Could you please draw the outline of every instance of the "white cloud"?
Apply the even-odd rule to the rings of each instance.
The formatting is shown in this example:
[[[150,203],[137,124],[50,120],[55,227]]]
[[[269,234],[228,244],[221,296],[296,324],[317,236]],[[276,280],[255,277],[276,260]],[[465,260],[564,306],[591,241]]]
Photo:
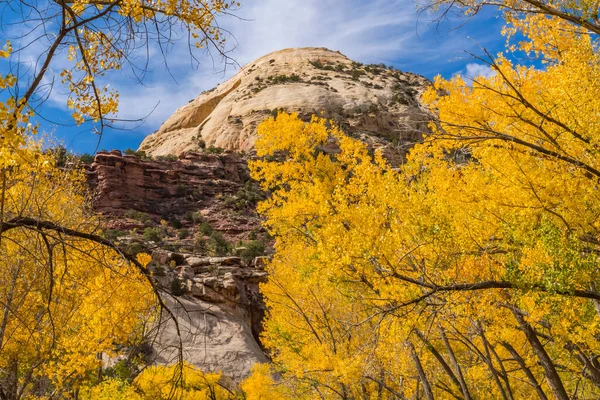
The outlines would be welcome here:
[[[288,47],[303,47],[307,46],[326,47],[340,51],[352,58],[357,58],[367,62],[389,57],[390,49],[401,50],[397,45],[403,32],[415,32],[416,13],[412,1],[404,0],[387,1],[377,0],[368,2],[360,1],[318,0],[266,0],[250,4],[250,7],[240,13],[255,20],[248,22],[236,23],[231,29],[241,44],[237,55],[246,62],[272,51]],[[395,43],[391,48],[376,48],[377,43]]]
[[[249,2],[237,13],[241,19],[231,17],[221,22],[233,35],[229,43],[234,49],[228,54],[241,66],[270,52],[291,47],[325,47],[340,51],[349,57],[364,62],[390,62],[409,49],[417,35],[414,3],[410,0],[343,1],[339,0],[264,0]],[[120,119],[136,119],[145,116],[154,109],[141,130],[152,132],[176,110],[205,90],[235,74],[236,68],[229,65],[223,74],[224,63],[218,58],[213,61],[208,55],[201,58],[197,69],[190,68],[190,57],[186,44],[181,41],[169,50],[168,65],[175,79],[168,74],[161,55],[154,49],[151,56],[150,72],[143,86],[134,80],[122,76],[112,85],[120,88]]]
[[[496,73],[488,64],[469,63],[459,74],[463,76],[467,81],[471,81],[478,77],[489,78],[495,75]]]

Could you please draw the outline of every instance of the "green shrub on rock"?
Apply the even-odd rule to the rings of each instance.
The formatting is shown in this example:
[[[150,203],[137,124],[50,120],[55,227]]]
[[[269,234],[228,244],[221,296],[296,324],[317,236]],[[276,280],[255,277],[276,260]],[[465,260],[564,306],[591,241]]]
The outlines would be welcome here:
[[[254,240],[249,242],[244,245],[245,249],[240,253],[240,257],[245,261],[249,263],[255,258],[264,255],[265,251],[265,244],[261,241]]]
[[[162,231],[156,228],[147,227],[144,231],[143,236],[145,240],[160,243],[164,235]]]
[[[185,284],[181,279],[177,278],[176,278],[171,281],[171,293],[172,295],[177,297],[181,296],[185,294]]]

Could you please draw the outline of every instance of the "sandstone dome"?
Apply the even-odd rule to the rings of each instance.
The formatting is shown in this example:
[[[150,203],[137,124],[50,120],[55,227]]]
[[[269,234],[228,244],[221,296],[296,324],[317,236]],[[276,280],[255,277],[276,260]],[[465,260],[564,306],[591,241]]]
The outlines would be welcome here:
[[[145,138],[139,149],[153,156],[172,154],[179,155],[186,151],[196,151],[205,145],[237,151],[251,151],[255,140],[256,125],[269,116],[276,115],[277,111],[298,112],[301,117],[308,118],[313,114],[321,114],[337,121],[348,134],[358,137],[376,147],[385,147],[388,153],[404,154],[408,148],[426,132],[427,112],[420,106],[419,98],[430,82],[425,78],[416,74],[399,71],[381,64],[364,65],[351,60],[339,52],[329,50],[325,48],[291,48],[270,53],[246,65],[233,77],[211,90],[202,93],[188,104],[179,109],[154,133]]]

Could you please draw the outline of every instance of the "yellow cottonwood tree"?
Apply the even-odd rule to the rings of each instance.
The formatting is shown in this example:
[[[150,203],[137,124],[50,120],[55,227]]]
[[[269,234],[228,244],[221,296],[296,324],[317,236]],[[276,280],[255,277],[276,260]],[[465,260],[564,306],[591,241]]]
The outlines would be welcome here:
[[[539,54],[543,66],[519,66],[503,55],[488,60],[496,75],[467,82],[458,76],[449,81],[438,78],[424,99],[432,111],[432,134],[412,150],[400,171],[391,168],[378,153],[372,158],[366,146],[342,134],[338,128],[319,118],[306,124],[295,115],[282,114],[261,124],[256,145],[259,156],[276,156],[252,163],[253,174],[273,196],[259,206],[276,241],[276,255],[268,267],[270,279],[262,288],[269,309],[263,342],[272,350],[276,380],[262,370],[252,379],[267,382],[286,398],[504,398],[594,398],[600,395],[598,326],[600,293],[597,289],[599,243],[598,153],[600,97],[600,74],[597,37],[592,29],[559,16],[533,13],[529,15],[508,14],[507,35],[520,34],[526,39],[509,50]],[[329,139],[337,142],[341,152],[329,155],[320,150]]]
[[[102,81],[107,73],[129,66],[132,70],[132,74],[141,80],[146,72],[144,59],[148,60],[154,52],[162,55],[167,65],[167,53],[180,36],[186,37],[192,58],[194,49],[214,49],[226,58],[225,43],[225,31],[218,26],[217,19],[235,10],[241,5],[235,0],[87,0],[55,1],[35,0],[31,1],[15,1],[5,5],[8,18],[13,25],[23,25],[23,30],[17,36],[20,47],[14,50],[18,54],[32,46],[46,46],[40,54],[34,69],[29,69],[18,78],[28,83],[24,90],[20,85],[15,92],[20,108],[36,106],[47,98],[55,79],[53,71],[57,56],[64,57],[70,62],[70,66],[63,68],[56,73],[69,90],[68,106],[73,110],[73,118],[79,124],[88,121],[93,121],[99,133],[116,118],[118,107],[118,92]],[[19,64],[18,55],[15,62]]]
[[[5,146],[3,160],[7,165],[0,176],[0,392],[5,399],[15,399],[49,395],[67,396],[99,368],[98,353],[113,354],[116,344],[129,345],[138,343],[146,333],[145,328],[156,312],[156,299],[149,280],[141,271],[101,238],[98,220],[90,212],[83,173],[76,171],[62,171],[55,167],[53,157],[42,153],[35,143],[29,143],[9,159]]]
[[[157,400],[168,399],[193,400],[231,400],[240,398],[237,393],[227,388],[220,383],[221,373],[204,373],[188,363],[184,363],[168,366],[161,365],[151,366],[145,369],[130,383],[115,379],[108,379],[97,385],[82,390],[82,400],[110,400],[117,399],[130,400],[153,399]]]
[[[13,399],[52,396],[66,397],[75,392],[100,366],[97,354],[104,352],[111,354],[117,344],[135,344],[144,337],[144,324],[150,322],[156,311],[156,298],[147,277],[142,274],[147,259],[140,257],[135,266],[124,258],[115,247],[100,236],[99,222],[89,209],[84,173],[77,170],[66,171],[58,169],[52,156],[42,151],[31,135],[36,131],[29,122],[30,112],[21,110],[14,98],[0,104],[0,362],[0,398]],[[0,86],[8,87],[16,82],[12,76],[1,76]],[[2,56],[8,56],[8,48]]]
[[[237,6],[237,2],[214,0],[201,1],[76,0],[72,1],[16,1],[2,6],[12,10],[26,30],[34,23],[50,42],[40,56],[41,63],[28,71],[33,75],[0,74],[0,88],[3,100],[0,104],[0,399],[77,397],[79,390],[95,380],[101,364],[98,354],[115,355],[115,347],[139,343],[163,302],[146,267],[150,256],[141,254],[136,257],[124,254],[112,243],[103,237],[98,220],[91,211],[83,171],[58,169],[53,158],[41,150],[42,143],[36,140],[37,127],[31,122],[35,109],[47,94],[47,83],[54,59],[62,54],[74,63],[60,74],[70,90],[69,106],[77,123],[91,120],[99,123],[101,128],[114,117],[118,104],[118,95],[99,82],[108,71],[121,69],[138,45],[153,39],[161,46],[170,43],[168,30],[183,27],[190,35],[191,43],[199,47],[211,45],[222,51],[224,37],[215,22],[215,17]],[[0,57],[10,59],[13,50],[7,42]]]

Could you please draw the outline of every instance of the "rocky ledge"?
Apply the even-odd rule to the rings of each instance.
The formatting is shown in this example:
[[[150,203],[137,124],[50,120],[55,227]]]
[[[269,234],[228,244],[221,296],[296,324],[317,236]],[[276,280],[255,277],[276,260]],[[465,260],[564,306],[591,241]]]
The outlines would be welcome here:
[[[260,256],[247,265],[240,257],[200,257],[196,255],[157,251],[153,253],[152,269],[161,286],[170,286],[172,296],[167,296],[167,303],[177,317],[182,343],[184,359],[205,371],[221,371],[236,382],[247,376],[252,365],[258,362],[266,362],[267,358],[260,347],[258,337],[261,330],[261,323],[265,310],[257,285],[266,280],[266,272],[262,269],[265,259]],[[166,317],[159,326],[153,347],[156,363],[173,363],[177,358],[179,347],[179,336],[173,321]]]
[[[92,189],[94,209],[108,219],[107,228],[118,230],[126,230],[159,224],[161,220],[170,221],[179,220],[183,228],[193,228],[197,225],[191,219],[192,214],[196,214],[228,238],[234,240],[246,239],[250,233],[261,229],[255,210],[256,201],[260,199],[260,194],[257,186],[250,183],[247,162],[239,153],[227,152],[216,154],[189,152],[183,153],[179,158],[143,159],[134,155],[123,155],[118,149],[108,152],[100,152],[96,155],[94,163],[87,168],[88,181]],[[140,213],[146,214],[150,221],[140,221]]]
[[[176,323],[165,314],[148,339],[152,349],[152,362],[169,363],[177,361],[181,341],[184,359],[205,371],[223,371],[224,375],[236,381],[243,380],[254,363],[268,361],[259,344],[261,322],[265,309],[258,288],[259,283],[266,279],[266,273],[262,268],[266,259],[262,255],[269,252],[269,239],[255,211],[256,203],[262,196],[256,185],[249,181],[247,162],[241,155],[229,152],[218,154],[186,152],[178,158],[165,157],[152,160],[133,155],[124,155],[119,151],[97,153],[93,164],[87,167],[88,181],[92,190],[94,208],[103,216],[106,235],[128,253],[146,252],[153,256],[149,268],[165,294],[165,301],[176,317],[181,335],[177,334]]]

